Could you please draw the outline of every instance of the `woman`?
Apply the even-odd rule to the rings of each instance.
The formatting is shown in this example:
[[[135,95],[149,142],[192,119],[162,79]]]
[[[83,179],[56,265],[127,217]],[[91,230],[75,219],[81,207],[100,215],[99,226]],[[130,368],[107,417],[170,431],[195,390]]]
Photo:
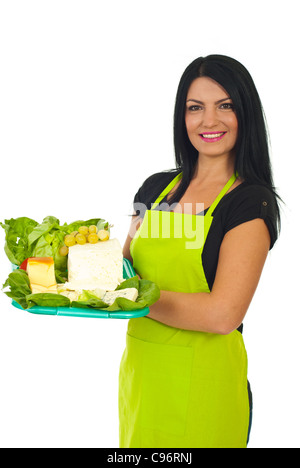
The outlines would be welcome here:
[[[196,59],[186,69],[179,84],[174,115],[174,134],[176,169],[152,175],[142,185],[135,197],[135,212],[129,234],[124,246],[124,256],[132,262],[137,274],[158,284],[161,290],[160,299],[152,306],[147,317],[129,320],[127,342],[120,369],[119,407],[120,421],[120,447],[133,447],[246,448],[251,421],[251,393],[247,378],[247,358],[242,335],[242,323],[257,286],[268,253],[277,239],[280,217],[276,194],[273,185],[264,118],[259,97],[249,72],[238,62],[226,56],[213,55]]]

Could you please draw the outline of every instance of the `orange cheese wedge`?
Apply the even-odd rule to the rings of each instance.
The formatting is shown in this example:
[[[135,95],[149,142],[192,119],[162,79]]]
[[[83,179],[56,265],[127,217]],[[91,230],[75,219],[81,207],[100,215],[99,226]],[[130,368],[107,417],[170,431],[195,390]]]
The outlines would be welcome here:
[[[57,285],[55,277],[54,262],[53,257],[39,257],[37,258],[29,258],[27,265],[27,271],[30,282],[31,289],[33,294],[38,293],[57,293]]]

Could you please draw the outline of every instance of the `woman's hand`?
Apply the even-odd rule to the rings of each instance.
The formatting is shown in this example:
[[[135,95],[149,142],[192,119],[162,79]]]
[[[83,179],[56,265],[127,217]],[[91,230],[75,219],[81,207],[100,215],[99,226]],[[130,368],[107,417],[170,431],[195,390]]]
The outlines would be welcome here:
[[[133,261],[130,251],[130,244],[132,240],[142,221],[142,219],[136,215],[132,215],[131,222],[129,232],[126,239],[125,243],[123,247],[123,254],[124,258],[127,258],[131,263],[132,265]]]
[[[218,266],[212,291],[208,293],[183,293],[167,291],[161,291],[161,298],[150,307],[149,317],[165,324],[176,328],[222,334],[228,334],[239,327],[243,320],[250,304],[258,283],[270,246],[270,237],[268,229],[263,219],[255,219],[244,223],[232,229],[225,235],[220,249]]]
[[[133,215],[131,221],[129,232],[127,236],[127,238],[123,247],[123,257],[127,259],[133,264],[133,260],[130,251],[130,244],[134,236],[142,221],[143,220],[136,215]],[[141,278],[137,273],[136,276],[138,276],[138,279],[142,279]]]

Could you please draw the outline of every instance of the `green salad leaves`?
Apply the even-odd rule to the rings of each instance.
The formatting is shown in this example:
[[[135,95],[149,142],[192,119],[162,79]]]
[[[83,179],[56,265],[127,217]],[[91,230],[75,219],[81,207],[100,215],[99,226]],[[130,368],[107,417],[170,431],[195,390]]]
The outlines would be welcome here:
[[[28,308],[28,303],[26,297],[32,294],[30,286],[29,278],[27,274],[24,270],[19,269],[13,271],[9,276],[3,286],[3,289],[10,288],[10,291],[4,291],[6,295],[21,305],[21,307],[25,309]]]

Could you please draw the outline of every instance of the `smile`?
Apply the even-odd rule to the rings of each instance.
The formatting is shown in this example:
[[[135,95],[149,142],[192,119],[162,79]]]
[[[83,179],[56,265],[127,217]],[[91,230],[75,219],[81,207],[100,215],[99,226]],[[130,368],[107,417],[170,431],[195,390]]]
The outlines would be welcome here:
[[[218,133],[204,133],[199,135],[203,141],[208,142],[216,142],[221,140],[227,132],[222,132]]]

